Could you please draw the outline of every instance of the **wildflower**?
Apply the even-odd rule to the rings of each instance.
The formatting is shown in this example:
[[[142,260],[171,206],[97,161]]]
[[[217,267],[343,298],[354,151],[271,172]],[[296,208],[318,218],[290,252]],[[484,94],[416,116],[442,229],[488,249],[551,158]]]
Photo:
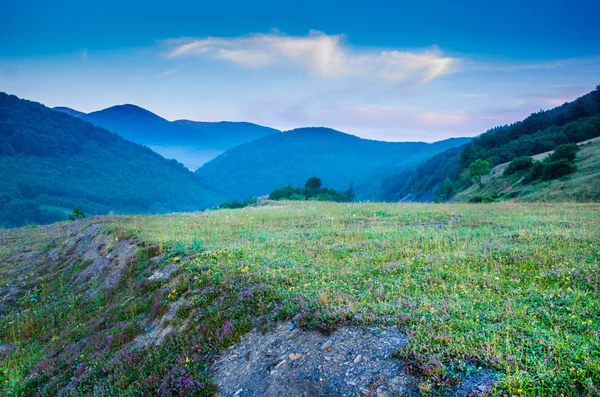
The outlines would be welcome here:
[[[249,267],[247,266],[243,268],[240,270],[242,273],[247,273],[249,271]]]
[[[519,388],[517,391],[519,393],[523,393],[523,390]]]

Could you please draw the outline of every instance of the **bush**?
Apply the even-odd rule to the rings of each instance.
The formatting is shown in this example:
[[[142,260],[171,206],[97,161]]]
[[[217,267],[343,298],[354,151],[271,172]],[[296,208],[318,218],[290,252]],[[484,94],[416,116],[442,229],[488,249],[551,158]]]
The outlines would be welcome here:
[[[543,174],[544,166],[541,162],[537,161],[536,160],[533,164],[524,180],[524,184],[538,179],[541,178],[542,174]]]
[[[477,195],[479,196],[474,196],[469,199],[468,202],[471,203],[488,203],[496,201],[493,198],[489,196],[481,196]]]
[[[549,180],[556,179],[573,173],[576,169],[575,163],[576,155],[579,150],[578,144],[565,144],[560,146],[542,162],[534,162],[529,173],[523,182],[527,183],[538,179]]]
[[[84,213],[81,209],[77,208],[74,208],[71,213],[70,212],[67,216],[67,219],[70,221],[80,220],[85,218],[86,217]]]
[[[234,209],[243,208],[243,203],[240,203],[242,202],[236,200],[232,200],[224,203],[218,206],[218,209]]]
[[[320,179],[316,177],[311,177],[306,181],[304,189],[299,187],[295,188],[289,185],[285,187],[272,191],[269,196],[269,199],[274,200],[311,200],[324,201],[347,202],[353,201],[354,197],[354,189],[352,183],[346,191],[340,191],[329,188],[323,188]]]
[[[299,188],[294,188],[289,185],[288,186],[272,191],[269,196],[269,200],[287,200],[285,199],[291,200],[295,196],[302,196],[305,200],[306,196],[304,193],[303,189]]]
[[[256,204],[259,200],[258,198],[248,198],[241,202],[237,200],[234,200],[226,202],[220,205],[217,209],[237,209],[242,208]]]
[[[562,160],[572,163],[575,161],[576,155],[579,150],[579,146],[575,144],[571,143],[572,144],[565,144],[558,147],[553,153],[549,155],[548,160],[550,162],[558,162]]]
[[[557,161],[552,161],[544,164],[542,175],[542,180],[549,180],[556,179],[568,175],[572,173],[577,169],[574,163],[565,159],[561,159]]]
[[[521,171],[525,171],[530,169],[534,163],[533,157],[528,156],[522,156],[516,158],[512,160],[505,170],[503,174],[506,176],[514,174]]]

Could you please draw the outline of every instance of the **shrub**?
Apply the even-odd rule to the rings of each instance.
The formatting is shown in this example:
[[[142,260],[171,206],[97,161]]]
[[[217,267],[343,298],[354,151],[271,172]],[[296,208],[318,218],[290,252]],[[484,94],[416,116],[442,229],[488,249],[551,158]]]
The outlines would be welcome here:
[[[234,209],[243,208],[243,203],[237,200],[232,200],[219,205],[218,209]]]
[[[528,156],[521,156],[513,159],[504,171],[503,175],[511,175],[521,171],[525,171],[530,169],[534,163],[533,157]]]
[[[544,164],[542,175],[542,180],[550,180],[559,178],[570,174],[576,170],[576,168],[573,162],[566,159],[559,159],[561,160],[548,162]]]
[[[74,208],[71,213],[70,212],[67,216],[67,219],[70,221],[80,220],[85,218],[86,217],[84,213],[81,209],[77,208]]]
[[[477,195],[472,197],[467,201],[470,203],[488,203],[496,201],[493,198],[489,196],[481,196]]]
[[[351,202],[354,198],[354,191],[353,184],[345,191],[340,191],[329,188],[323,188],[320,178],[312,177],[306,181],[304,189],[299,187],[295,188],[289,185],[285,187],[272,191],[269,196],[269,199],[274,200],[311,200],[324,201]]]
[[[556,179],[569,174],[573,173],[576,169],[575,163],[576,155],[579,150],[578,144],[565,144],[556,148],[554,152],[547,157],[542,163],[538,162],[533,163],[529,173],[523,182],[527,183],[537,179],[550,180]]]
[[[541,162],[535,160],[527,175],[524,180],[524,184],[538,179],[541,178],[542,174],[543,174],[544,166]]]
[[[241,202],[237,200],[234,200],[226,202],[220,205],[217,209],[237,209],[242,208],[256,204],[259,200],[258,198],[248,198]]]
[[[288,186],[272,191],[269,196],[269,200],[280,200],[293,199],[290,197],[300,195],[306,197],[303,191],[303,189],[299,188],[294,188],[289,185]]]
[[[549,155],[547,161],[552,162],[558,162],[562,160],[573,163],[575,161],[576,155],[579,150],[578,145],[571,143],[569,144],[560,145],[553,153]]]

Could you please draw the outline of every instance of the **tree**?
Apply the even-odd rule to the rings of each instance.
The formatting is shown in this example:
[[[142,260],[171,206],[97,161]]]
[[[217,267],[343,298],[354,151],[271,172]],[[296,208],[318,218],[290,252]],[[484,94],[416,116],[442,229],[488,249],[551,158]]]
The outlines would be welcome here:
[[[572,104],[568,113],[568,121],[575,121],[587,116],[587,112],[584,105],[582,98],[578,99]]]
[[[322,186],[322,181],[317,177],[311,177],[306,181],[305,186],[308,190],[309,189],[316,191],[320,190]]]
[[[478,183],[479,187],[483,187],[482,177],[486,175],[491,171],[491,167],[489,162],[481,159],[476,159],[469,167],[469,171],[473,180]]]
[[[354,188],[353,182],[352,182],[349,187],[342,195],[342,199],[349,202],[353,201],[354,197],[355,197]]]
[[[446,177],[443,188],[443,199],[445,200],[449,200],[454,194],[454,184],[450,178]]]
[[[67,218],[69,221],[73,221],[83,219],[86,217],[84,213],[81,209],[78,208],[74,208],[71,213],[68,214]]]
[[[306,181],[305,186],[305,195],[307,199],[316,196],[320,193],[321,193],[322,181],[317,177],[311,177]]]

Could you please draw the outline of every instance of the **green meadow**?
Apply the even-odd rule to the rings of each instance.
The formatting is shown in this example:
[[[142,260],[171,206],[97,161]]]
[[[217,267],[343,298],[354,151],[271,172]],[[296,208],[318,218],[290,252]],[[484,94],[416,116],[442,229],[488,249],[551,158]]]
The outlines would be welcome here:
[[[301,327],[329,331],[346,324],[396,325],[409,337],[409,343],[395,354],[417,380],[421,394],[443,395],[467,374],[487,369],[500,374],[494,395],[527,396],[558,396],[599,395],[600,385],[600,204],[497,203],[493,204],[395,204],[299,202],[264,202],[255,207],[177,215],[98,217],[83,222],[102,224],[103,233],[116,241],[135,237],[142,247],[117,288],[109,294],[90,288],[76,288],[68,281],[84,270],[86,262],[71,266],[58,277],[44,277],[33,269],[28,276],[36,286],[17,301],[15,310],[0,318],[0,344],[11,345],[11,353],[0,355],[1,395],[82,395],[211,395],[216,391],[207,368],[215,352],[234,343],[239,336],[263,321],[293,320]],[[130,348],[133,342],[176,303],[177,311],[168,324],[180,332],[160,345],[142,350]],[[19,239],[41,250],[49,250],[61,241],[41,227],[22,229]],[[2,286],[14,279],[14,252],[0,252]],[[148,275],[169,265],[179,268],[167,281],[148,281]]]

